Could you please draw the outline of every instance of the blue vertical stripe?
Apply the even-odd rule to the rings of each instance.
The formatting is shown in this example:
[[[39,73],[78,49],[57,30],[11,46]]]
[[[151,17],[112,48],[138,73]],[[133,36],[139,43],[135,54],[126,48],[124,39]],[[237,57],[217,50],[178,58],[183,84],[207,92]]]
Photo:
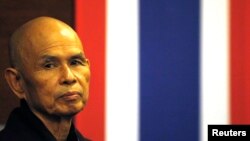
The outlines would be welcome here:
[[[199,0],[140,0],[140,141],[199,141]]]

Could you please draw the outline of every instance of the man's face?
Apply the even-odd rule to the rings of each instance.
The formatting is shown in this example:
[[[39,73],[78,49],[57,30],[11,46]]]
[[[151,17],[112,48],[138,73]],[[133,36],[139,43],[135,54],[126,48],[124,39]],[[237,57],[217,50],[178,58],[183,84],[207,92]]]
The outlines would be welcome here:
[[[26,53],[23,57],[23,68],[21,72],[23,79],[23,84],[25,91],[25,98],[28,104],[33,111],[45,114],[60,116],[71,116],[77,113],[82,110],[88,100],[89,92],[90,69],[88,60],[85,58],[83,50],[81,45],[78,40],[71,36],[65,34],[59,35],[51,36],[51,38],[44,41],[38,38],[37,44],[24,51]]]

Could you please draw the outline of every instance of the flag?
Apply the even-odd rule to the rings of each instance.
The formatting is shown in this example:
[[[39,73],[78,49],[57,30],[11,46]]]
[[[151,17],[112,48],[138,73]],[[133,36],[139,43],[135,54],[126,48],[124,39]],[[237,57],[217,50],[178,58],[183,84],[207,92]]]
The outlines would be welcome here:
[[[250,112],[248,111],[250,96],[248,96],[250,91],[249,75],[250,69],[248,64],[249,28],[249,20],[248,16],[250,4],[247,0],[131,0],[75,0],[75,27],[83,42],[85,52],[90,61],[91,70],[90,99],[85,109],[75,119],[76,125],[83,134],[95,141],[203,141],[207,141],[207,125],[212,124],[245,124],[250,123]]]

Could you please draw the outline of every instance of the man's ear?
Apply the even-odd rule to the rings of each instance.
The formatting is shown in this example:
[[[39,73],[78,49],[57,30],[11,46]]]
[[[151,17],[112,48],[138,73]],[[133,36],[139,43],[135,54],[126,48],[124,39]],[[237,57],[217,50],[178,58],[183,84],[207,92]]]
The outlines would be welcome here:
[[[90,63],[89,59],[86,59],[86,61],[89,67],[90,67]]]
[[[15,94],[21,99],[23,99],[25,96],[24,90],[22,84],[22,79],[19,72],[16,69],[12,68],[7,68],[5,71],[5,78],[9,86],[14,93]]]

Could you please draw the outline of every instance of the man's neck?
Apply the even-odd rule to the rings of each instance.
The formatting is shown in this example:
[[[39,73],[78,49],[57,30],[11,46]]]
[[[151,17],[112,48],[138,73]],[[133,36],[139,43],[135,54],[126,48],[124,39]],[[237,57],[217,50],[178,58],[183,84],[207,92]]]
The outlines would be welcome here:
[[[60,117],[50,117],[44,116],[41,114],[37,112],[34,112],[33,110],[33,112],[43,123],[51,133],[56,139],[58,141],[66,141],[71,127],[72,122],[72,118]]]

